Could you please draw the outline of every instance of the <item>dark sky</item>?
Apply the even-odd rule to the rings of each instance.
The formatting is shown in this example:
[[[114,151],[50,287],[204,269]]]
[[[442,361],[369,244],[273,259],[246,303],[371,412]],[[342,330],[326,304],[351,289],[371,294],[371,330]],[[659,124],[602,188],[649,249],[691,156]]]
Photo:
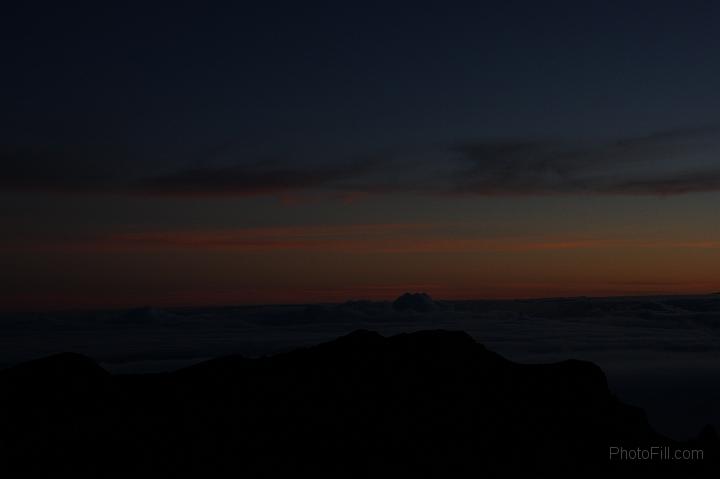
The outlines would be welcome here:
[[[177,2],[164,7],[125,3],[24,2],[3,7],[0,28],[3,68],[0,87],[0,185],[6,229],[1,259],[14,275],[5,298],[19,307],[82,305],[90,288],[99,303],[324,300],[360,295],[379,297],[417,286],[447,295],[501,296],[703,290],[720,287],[720,279],[695,267],[720,258],[716,203],[720,189],[719,128],[720,86],[720,3],[708,1],[578,1],[420,2],[233,2]],[[619,256],[636,261],[620,271],[608,269],[606,258]],[[151,267],[160,270],[149,279],[138,272]],[[304,263],[314,253],[324,259]],[[300,270],[307,280],[291,279]]]

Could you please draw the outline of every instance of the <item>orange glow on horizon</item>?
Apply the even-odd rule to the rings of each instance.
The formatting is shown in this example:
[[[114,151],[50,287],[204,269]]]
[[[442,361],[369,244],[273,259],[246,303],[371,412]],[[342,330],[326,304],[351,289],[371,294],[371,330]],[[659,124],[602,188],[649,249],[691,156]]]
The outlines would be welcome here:
[[[2,246],[7,255],[10,274],[15,278],[0,298],[2,310],[31,310],[117,308],[151,305],[161,307],[236,304],[264,304],[341,302],[352,299],[391,300],[406,291],[424,291],[439,299],[503,299],[548,297],[668,294],[703,294],[720,291],[720,280],[708,264],[720,264],[720,241],[699,237],[639,237],[627,239],[598,235],[486,237],[482,232],[455,225],[389,223],[365,225],[262,227],[209,230],[124,231],[50,242],[40,240],[14,244],[6,241]]]

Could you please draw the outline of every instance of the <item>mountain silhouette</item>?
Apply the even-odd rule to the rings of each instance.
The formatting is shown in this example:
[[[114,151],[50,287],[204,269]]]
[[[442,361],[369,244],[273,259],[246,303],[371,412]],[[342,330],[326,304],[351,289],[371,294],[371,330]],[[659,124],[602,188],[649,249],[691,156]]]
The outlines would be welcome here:
[[[427,293],[405,293],[397,298],[392,304],[393,308],[398,311],[408,311],[421,312],[421,313],[434,311],[438,309],[438,306]]]
[[[330,342],[265,358],[221,357],[170,373],[135,375],[110,375],[90,359],[67,352],[0,371],[0,470],[45,476],[65,472],[92,477],[125,477],[129,474],[151,474],[155,477],[480,477],[485,474],[526,472],[534,474],[640,472],[651,471],[690,474],[717,474],[718,435],[708,429],[693,444],[678,444],[652,431],[641,409],[621,403],[609,390],[603,371],[592,363],[573,360],[544,365],[516,364],[487,349],[462,332],[426,331],[387,337],[362,329]],[[704,460],[691,463],[654,462],[636,463],[609,461],[609,446],[633,448],[660,445],[704,448]]]

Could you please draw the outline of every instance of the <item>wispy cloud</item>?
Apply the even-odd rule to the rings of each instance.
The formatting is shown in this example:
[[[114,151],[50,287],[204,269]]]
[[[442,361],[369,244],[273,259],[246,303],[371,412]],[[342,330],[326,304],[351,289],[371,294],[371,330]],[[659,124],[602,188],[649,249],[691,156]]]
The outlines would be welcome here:
[[[123,165],[129,161],[127,152],[117,148],[80,146],[73,145],[53,146],[28,146],[0,145],[0,191],[42,191],[64,193],[98,193],[121,187],[118,180],[128,172]]]
[[[151,195],[212,196],[247,196],[280,195],[288,192],[327,189],[346,179],[360,177],[372,171],[374,164],[362,163],[335,165],[331,164],[319,166],[268,165],[261,163],[187,169],[160,176],[144,178],[131,188],[138,192]]]
[[[310,194],[328,194],[343,198],[352,198],[381,193],[406,193],[436,195],[526,196],[535,195],[673,195],[720,191],[720,131],[708,128],[669,131],[602,142],[522,139],[470,141],[426,149],[416,148],[357,161],[337,158],[295,161],[261,161],[245,158],[225,159],[223,163],[208,166],[178,167],[161,171],[151,160],[146,168],[128,157],[95,149],[69,148],[0,148],[3,167],[0,189],[90,193],[113,192],[121,194],[159,196],[267,196],[286,197]]]
[[[137,231],[109,233],[52,242],[25,240],[21,243],[6,241],[0,242],[0,247],[16,250],[107,251],[203,250],[245,252],[249,253],[289,251],[360,253],[391,253],[395,254],[418,253],[503,253],[640,248],[720,250],[720,241],[708,240],[660,240],[573,237],[563,238],[525,238],[511,237],[487,238],[470,231],[451,231],[459,225],[437,224],[391,224],[326,225],[283,227],[256,227],[216,230]]]
[[[667,195],[720,190],[720,160],[716,153],[720,143],[720,135],[713,129],[703,128],[660,132],[645,136],[624,138],[608,142],[534,141],[510,141],[467,143],[454,147],[458,164],[462,165],[455,174],[453,184],[456,192],[483,195],[547,195],[570,194],[623,195]]]

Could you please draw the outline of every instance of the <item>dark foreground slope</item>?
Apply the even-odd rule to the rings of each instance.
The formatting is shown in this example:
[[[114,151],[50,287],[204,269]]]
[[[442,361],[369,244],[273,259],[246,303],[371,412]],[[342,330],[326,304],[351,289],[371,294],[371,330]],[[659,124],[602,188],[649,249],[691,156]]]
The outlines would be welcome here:
[[[462,332],[428,331],[385,338],[375,333],[359,331],[329,343],[263,359],[224,357],[169,374],[111,376],[92,361],[76,354],[61,354],[0,371],[0,469],[51,474],[64,470],[96,477],[122,477],[129,473],[151,473],[156,477],[198,476],[259,477],[479,477],[486,472],[528,471],[557,473],[565,471],[607,472],[619,468],[646,472],[711,473],[717,466],[716,441],[711,438],[692,444],[676,444],[652,432],[641,410],[620,403],[608,390],[603,372],[591,363],[571,361],[548,365],[519,365],[485,349]],[[703,448],[705,460],[689,462],[665,461],[625,462],[609,461],[609,447],[646,448],[659,446]]]

